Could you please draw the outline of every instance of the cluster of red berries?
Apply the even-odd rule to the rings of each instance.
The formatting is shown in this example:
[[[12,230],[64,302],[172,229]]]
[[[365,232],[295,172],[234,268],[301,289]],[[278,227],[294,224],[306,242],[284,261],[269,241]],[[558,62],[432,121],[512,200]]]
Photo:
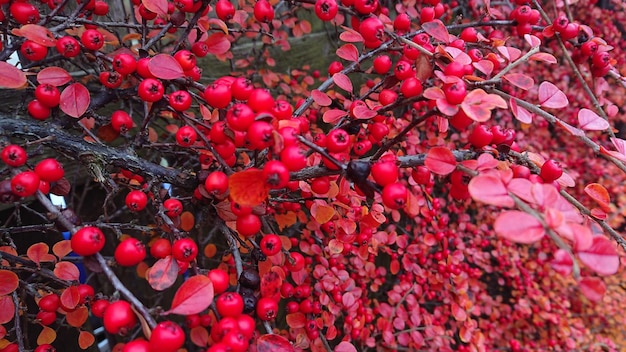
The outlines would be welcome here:
[[[38,190],[45,194],[49,193],[52,184],[61,180],[64,176],[64,170],[62,164],[54,158],[49,158],[39,161],[32,170],[30,169],[24,171],[18,172],[19,168],[23,167],[26,163],[28,158],[26,150],[18,145],[11,144],[4,147],[0,153],[0,157],[7,166],[14,168],[16,172],[11,179],[0,182],[0,199],[4,202],[11,202],[18,198],[33,196]]]
[[[509,18],[517,22],[517,26],[516,27],[518,35],[522,36],[525,34],[530,34],[532,30],[532,26],[537,24],[541,19],[540,12],[536,9],[532,9],[528,4],[524,4],[517,7],[509,14]]]

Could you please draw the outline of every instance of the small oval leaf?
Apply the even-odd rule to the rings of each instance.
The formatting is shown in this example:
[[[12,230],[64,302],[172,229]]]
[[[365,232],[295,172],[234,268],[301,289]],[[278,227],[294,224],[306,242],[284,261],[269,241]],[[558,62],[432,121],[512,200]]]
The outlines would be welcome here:
[[[269,187],[262,176],[263,171],[255,168],[251,168],[246,170],[235,173],[229,176],[229,185],[230,195],[233,201],[244,206],[257,206],[267,199],[269,192]]]
[[[47,67],[40,71],[37,75],[37,81],[41,84],[50,84],[58,87],[70,82],[72,78],[68,72],[64,69],[56,66]]]
[[[600,275],[606,276],[615,274],[619,268],[620,260],[615,247],[611,241],[602,236],[597,236],[593,238],[593,242],[591,246],[583,251],[577,252],[579,259],[588,267]]]
[[[178,277],[178,272],[179,268],[177,262],[170,255],[165,258],[160,259],[149,269],[147,277],[149,283],[152,288],[158,291],[162,291],[172,286],[175,282]]]
[[[162,79],[170,80],[180,78],[184,76],[184,72],[178,61],[172,56],[167,54],[159,54],[150,59],[148,65],[149,71],[156,77]]]
[[[18,288],[19,284],[19,280],[18,276],[14,272],[7,270],[0,270],[0,296],[5,295],[11,294],[13,292]]]
[[[552,108],[557,109],[565,107],[569,104],[569,102],[565,94],[557,87],[553,84],[547,81],[545,81],[540,84],[539,88],[538,97],[541,107]]]
[[[610,128],[609,122],[605,120],[601,117],[591,110],[584,108],[579,110],[578,115],[578,120],[581,128],[584,130],[602,131]]]
[[[343,59],[351,62],[355,62],[358,61],[359,55],[358,50],[355,45],[349,43],[342,46],[336,50],[336,55]]]
[[[351,81],[348,76],[340,72],[335,74],[334,74],[332,78],[336,85],[342,89],[350,93],[352,93],[353,89],[353,86]]]
[[[56,264],[55,263],[54,273],[57,277],[63,280],[71,281],[75,281],[79,280],[80,274],[79,270],[76,265],[70,262],[62,261]]]
[[[539,221],[533,216],[521,211],[507,211],[500,214],[496,219],[493,226],[496,233],[498,235],[513,242],[527,244],[533,243],[540,240],[545,234],[545,230]]]
[[[457,162],[455,157],[453,153],[447,148],[443,147],[434,147],[429,150],[426,156],[424,164],[430,171],[439,175],[448,175],[456,169]]]
[[[27,82],[26,76],[24,72],[16,67],[10,64],[0,60],[0,88],[7,88],[12,89],[21,88],[25,86]]]
[[[90,94],[87,88],[80,83],[73,83],[64,89],[60,97],[60,109],[66,114],[72,117],[77,118],[81,117],[88,109],[90,102]]]
[[[200,313],[207,308],[213,301],[214,291],[212,282],[207,276],[201,275],[197,275],[190,278],[179,287],[172,301],[171,309],[163,314],[171,314],[188,315]]]

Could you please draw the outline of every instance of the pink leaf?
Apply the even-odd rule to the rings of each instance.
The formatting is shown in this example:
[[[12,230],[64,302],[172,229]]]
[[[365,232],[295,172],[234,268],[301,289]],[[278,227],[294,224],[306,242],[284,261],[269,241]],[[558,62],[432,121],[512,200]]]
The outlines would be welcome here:
[[[534,202],[534,198],[531,192],[532,183],[528,179],[520,178],[515,178],[510,181],[507,185],[508,191],[512,193],[516,196],[527,202],[532,203]]]
[[[345,111],[337,109],[333,109],[326,111],[323,115],[323,121],[327,123],[333,123],[337,121],[341,118],[348,115],[349,114]]]
[[[362,42],[365,40],[364,39],[360,33],[351,28],[343,26],[341,26],[344,30],[345,31],[340,34],[339,39],[345,42]]]
[[[493,72],[494,66],[493,62],[489,61],[491,60],[481,60],[472,64],[477,70],[484,74],[488,76]]]
[[[500,214],[496,219],[493,226],[496,234],[506,239],[517,243],[530,244],[539,241],[545,234],[545,230],[539,221],[533,216],[521,211],[507,211]]]
[[[26,76],[24,72],[16,67],[10,64],[0,60],[0,88],[6,88],[13,89],[20,88],[25,86],[27,82]]]
[[[556,58],[552,55],[548,53],[540,52],[535,54],[534,54],[528,59],[532,61],[537,61],[550,63],[555,64],[558,62]]]
[[[608,276],[616,273],[619,268],[620,260],[615,247],[610,240],[602,236],[597,236],[593,238],[593,244],[588,248],[583,251],[576,252],[578,256],[583,263],[600,275]]]
[[[352,62],[354,62],[358,61],[359,56],[358,49],[352,44],[349,43],[342,46],[336,50],[336,55],[343,59]]]
[[[547,81],[540,83],[538,96],[541,107],[552,108],[557,109],[565,107],[569,104],[569,102],[565,94],[557,87],[553,84]]]
[[[436,19],[435,20],[428,22],[422,24],[422,29],[428,34],[434,38],[442,42],[446,43],[446,44],[450,42],[450,36],[444,24],[440,20]]]
[[[208,308],[213,301],[214,291],[212,280],[204,275],[196,275],[185,281],[178,289],[172,301],[171,309],[168,311],[163,313],[164,315],[168,314],[189,315],[199,313]]]
[[[573,260],[569,253],[562,249],[558,249],[554,254],[554,259],[549,263],[555,271],[564,276],[566,276],[572,273],[573,265]]]
[[[537,47],[541,44],[541,40],[537,37],[533,35],[527,34],[526,35],[525,33],[524,38],[529,45],[533,48]]]
[[[65,69],[58,67],[53,66],[51,67],[47,67],[40,71],[37,75],[37,81],[41,84],[50,84],[54,86],[61,86],[71,81],[73,79],[70,75]]]
[[[87,88],[80,83],[73,83],[64,89],[60,97],[60,109],[66,114],[72,117],[77,118],[81,117],[88,109],[90,102],[90,94]]]
[[[316,89],[310,92],[313,99],[318,105],[323,106],[328,106],[332,104],[332,100],[328,96],[327,94]]]
[[[483,89],[474,89],[468,93],[461,105],[461,107],[467,116],[478,122],[483,122],[488,121],[491,117],[491,110],[497,107],[506,108],[507,104],[502,97],[492,94],[487,94]]]
[[[373,118],[378,115],[375,111],[371,110],[364,104],[356,106],[353,110],[353,111],[355,118],[360,119],[369,119]]]
[[[19,28],[12,31],[15,35],[23,37],[43,46],[48,47],[55,47],[57,41],[53,33],[45,27],[35,24],[26,24]]]
[[[586,194],[590,196],[602,209],[603,211],[607,212],[611,212],[610,205],[610,197],[608,192],[605,187],[597,183],[591,183],[586,186],[584,190]]]
[[[455,157],[453,153],[447,148],[443,147],[434,147],[429,150],[426,156],[424,164],[431,172],[441,175],[448,175],[456,169],[457,162]]]
[[[578,119],[580,126],[583,130],[587,130],[602,131],[608,129],[610,126],[608,122],[599,116],[591,110],[584,108],[579,110],[578,115]]]
[[[585,277],[579,282],[579,286],[581,291],[585,297],[587,297],[590,301],[597,302],[601,301],[606,291],[606,286],[604,282],[600,279],[596,277]]]
[[[353,90],[353,86],[351,81],[348,76],[344,74],[339,72],[340,73],[336,73],[332,76],[334,83],[342,89],[346,91],[351,93]]]
[[[441,99],[445,99],[445,95],[442,89],[438,87],[429,87],[424,91],[423,96],[428,99],[433,100]]]
[[[337,345],[334,350],[334,352],[357,352],[357,350],[354,345],[349,342],[345,341],[343,341]]]
[[[515,99],[511,98],[509,102],[510,104],[511,110],[513,114],[516,118],[519,121],[523,123],[528,124],[532,123],[532,120],[533,114],[524,108],[518,106]]]
[[[489,174],[480,175],[471,179],[468,186],[468,190],[473,199],[477,201],[491,205],[502,207],[513,207],[515,203],[508,193],[508,190],[499,177]]]
[[[150,59],[148,65],[149,71],[156,77],[162,79],[170,80],[180,78],[184,76],[184,72],[181,66],[177,60],[172,56],[168,54],[159,54]]]
[[[529,76],[524,74],[516,73],[510,73],[512,74],[507,74],[503,76],[503,78],[513,85],[521,89],[526,90],[532,88],[534,84],[534,80]]]
[[[452,116],[456,115],[459,111],[459,109],[458,105],[453,105],[448,102],[447,99],[443,98],[441,99],[437,99],[436,101],[436,105],[439,111],[443,114],[447,116]]]

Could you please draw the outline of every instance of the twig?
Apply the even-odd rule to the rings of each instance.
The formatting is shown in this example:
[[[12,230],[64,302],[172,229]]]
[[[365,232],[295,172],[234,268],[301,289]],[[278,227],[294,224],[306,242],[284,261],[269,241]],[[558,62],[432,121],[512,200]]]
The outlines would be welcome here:
[[[18,299],[17,293],[15,290],[12,295],[13,296],[13,300],[15,307],[15,314],[14,329],[15,329],[17,344],[18,342],[19,351],[25,351],[21,324],[20,321],[20,303]]]

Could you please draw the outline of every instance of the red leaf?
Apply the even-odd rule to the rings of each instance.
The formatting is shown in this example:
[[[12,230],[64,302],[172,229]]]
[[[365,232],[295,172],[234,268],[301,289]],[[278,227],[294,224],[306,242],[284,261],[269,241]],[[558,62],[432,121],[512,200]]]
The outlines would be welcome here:
[[[545,81],[540,84],[539,88],[538,97],[541,107],[552,108],[557,109],[565,107],[569,104],[569,102],[565,94],[557,87],[553,84],[547,81]]]
[[[608,192],[605,187],[597,183],[591,183],[586,186],[584,190],[586,194],[590,196],[602,209],[602,210],[606,212],[610,212],[611,210],[609,206],[610,202],[610,197]]]
[[[353,90],[353,86],[351,81],[348,76],[342,73],[335,73],[332,78],[336,85],[346,91],[351,93]]]
[[[583,130],[587,130],[602,131],[608,129],[610,126],[608,122],[599,116],[591,110],[584,108],[579,110],[578,115],[578,119],[580,126]]]
[[[277,272],[269,271],[262,276],[260,286],[260,292],[262,297],[267,297],[280,299],[280,289],[283,281],[281,277]]]
[[[5,324],[13,320],[15,313],[15,306],[13,300],[11,296],[0,296],[0,324]]]
[[[64,69],[56,66],[47,67],[40,71],[37,75],[37,81],[41,84],[50,84],[54,86],[61,86],[71,81],[73,79],[68,72]]]
[[[364,39],[360,33],[351,28],[345,27],[346,26],[341,26],[344,30],[345,31],[340,34],[339,39],[345,42],[362,42],[365,40]]]
[[[503,76],[503,78],[513,85],[521,89],[526,90],[532,88],[534,84],[534,80],[529,76],[524,74],[516,73],[510,73],[512,74],[507,74]]]
[[[184,76],[184,72],[182,68],[178,62],[173,56],[166,54],[158,54],[152,58],[148,64],[149,71],[156,77],[162,79],[170,80],[180,78]]]
[[[80,299],[80,293],[77,287],[75,286],[71,286],[66,289],[63,292],[60,297],[60,302],[61,300],[62,305],[70,309],[72,309],[76,307],[79,303]]]
[[[327,123],[333,123],[337,121],[341,118],[348,115],[349,114],[345,111],[338,109],[330,109],[332,110],[327,110],[323,115],[323,121]]]
[[[26,76],[23,71],[10,64],[0,60],[0,88],[6,88],[13,89],[20,88],[25,86],[27,82]]]
[[[478,122],[487,122],[491,117],[491,110],[497,107],[503,108],[507,108],[506,100],[494,94],[487,94],[483,89],[474,89],[467,94],[461,106],[461,107],[468,117]]]
[[[305,315],[304,314],[300,312],[295,312],[297,313],[291,313],[286,315],[286,321],[289,327],[295,329],[299,328],[303,328],[306,324],[307,319]]]
[[[545,230],[539,221],[533,216],[521,211],[507,211],[500,214],[496,219],[493,226],[496,234],[513,242],[527,244],[533,243],[540,240],[545,234]]]
[[[214,291],[212,282],[207,276],[201,275],[196,275],[185,281],[178,289],[172,301],[171,309],[163,314],[171,314],[188,315],[200,313],[207,308],[213,301]]]
[[[357,352],[357,350],[355,346],[349,342],[345,341],[343,341],[337,345],[334,350],[334,352]]]
[[[494,63],[489,60],[485,59],[479,61],[472,64],[477,70],[484,74],[488,76],[493,72],[494,67]]]
[[[588,298],[590,301],[597,302],[601,301],[606,291],[606,287],[604,282],[600,278],[594,277],[585,277],[580,280],[579,285],[580,289],[584,296]]]
[[[528,124],[532,123],[533,114],[524,108],[518,106],[515,99],[511,98],[509,102],[510,104],[511,110],[513,114],[516,118],[519,121],[523,123]]]
[[[256,348],[257,352],[295,352],[295,349],[287,339],[279,335],[273,334],[266,334],[259,337],[256,341]],[[300,312],[296,314],[301,314]]]
[[[336,55],[345,60],[349,61],[354,62],[358,61],[359,55],[358,50],[355,45],[349,43],[342,46],[336,50]]]
[[[57,41],[53,34],[45,27],[35,24],[27,24],[17,29],[13,29],[12,33],[18,36],[20,36],[46,47],[55,47]]]
[[[63,258],[71,252],[71,241],[69,240],[63,240],[58,242],[54,245],[52,250],[55,255],[59,258]]]
[[[332,104],[332,100],[327,94],[316,89],[311,91],[311,95],[313,99],[318,105],[323,106],[328,106]]]
[[[442,42],[446,43],[446,44],[450,42],[450,36],[444,24],[440,20],[436,19],[422,24],[422,29],[428,34],[434,38]]]
[[[255,168],[251,168],[246,170],[235,173],[229,176],[229,184],[230,196],[234,202],[244,206],[254,206],[258,205],[267,199],[269,192],[269,188],[262,175],[263,171]]]
[[[178,272],[179,268],[175,259],[174,261],[170,255],[165,258],[159,259],[149,270],[147,276],[148,281],[151,287],[156,290],[159,291],[165,290],[173,285],[178,277]]]
[[[84,350],[85,350],[95,342],[95,337],[90,332],[86,331],[80,331],[78,339],[79,347]]]
[[[158,15],[166,16],[168,13],[168,1],[166,0],[142,0],[144,7],[152,12],[156,13]]]
[[[87,88],[80,83],[73,83],[64,89],[60,97],[60,109],[66,114],[72,117],[77,118],[81,117],[88,109],[90,102],[90,94]]]
[[[10,294],[18,288],[19,284],[19,280],[18,276],[14,272],[7,270],[0,270],[0,296]]]
[[[468,186],[468,191],[474,200],[491,205],[502,207],[513,207],[515,203],[509,195],[506,187],[500,178],[490,174],[485,175],[480,175],[471,179]]]
[[[429,150],[426,156],[424,164],[431,172],[441,175],[446,175],[454,171],[456,167],[457,163],[456,159],[454,155],[448,148],[442,147],[434,147]]]
[[[592,270],[593,270],[600,275],[608,276],[616,273],[619,268],[620,260],[615,247],[610,240],[602,236],[597,236],[593,238],[593,244],[588,248],[583,251],[577,252],[579,259]]]
[[[441,88],[437,87],[429,87],[424,91],[423,96],[428,99],[433,100],[444,99],[445,101],[445,94]]]
[[[208,37],[206,41],[205,41],[209,48],[208,52],[214,55],[221,55],[229,51],[231,47],[231,43],[228,38],[224,33],[214,33]]]
[[[193,343],[197,346],[201,347],[205,347],[208,345],[209,341],[209,336],[208,332],[205,327],[201,326],[197,326],[197,327],[192,328],[190,332],[190,338],[192,342]]]
[[[75,281],[79,280],[80,274],[79,270],[75,264],[64,261],[55,264],[54,274],[59,278],[65,280],[71,281]]]
[[[48,253],[49,251],[49,246],[44,243],[40,242],[34,244],[28,248],[27,253],[28,258],[30,259],[38,265],[42,262],[52,262],[56,261],[56,257],[53,255]]]

